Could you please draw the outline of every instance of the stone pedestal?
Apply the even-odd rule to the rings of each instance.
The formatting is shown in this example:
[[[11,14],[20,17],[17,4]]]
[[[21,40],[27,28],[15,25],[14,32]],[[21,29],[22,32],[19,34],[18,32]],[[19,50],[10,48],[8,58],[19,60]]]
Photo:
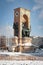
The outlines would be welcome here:
[[[28,43],[28,44],[32,42],[32,38],[28,37],[23,37],[22,39],[22,43]]]
[[[19,52],[22,52],[22,38],[20,38],[18,39],[19,43],[18,41],[19,47]]]
[[[19,38],[19,52],[23,52],[29,50],[32,45],[31,41],[32,43],[32,39],[28,37],[23,37],[25,38]]]

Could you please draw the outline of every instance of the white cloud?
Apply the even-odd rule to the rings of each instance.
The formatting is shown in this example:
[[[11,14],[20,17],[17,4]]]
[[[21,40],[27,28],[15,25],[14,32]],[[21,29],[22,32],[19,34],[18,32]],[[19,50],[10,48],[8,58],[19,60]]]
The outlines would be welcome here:
[[[43,6],[42,6],[38,4],[39,5],[35,5],[32,9],[34,11],[38,10],[43,8]]]
[[[43,0],[35,0],[36,3],[43,5]]]
[[[6,35],[9,37],[13,36],[13,27],[12,27],[8,25],[6,28],[6,32],[7,30]]]
[[[4,27],[1,27],[0,31],[0,35],[4,35],[8,37],[13,37],[14,34],[12,33],[14,33],[13,28],[14,27],[8,25]]]
[[[43,26],[39,25],[41,26],[38,26],[38,30],[39,28],[40,30],[43,29]]]
[[[43,9],[43,0],[34,0],[35,4],[36,3],[33,7],[33,10]]]
[[[39,15],[39,18],[43,19],[43,10],[42,10]]]
[[[40,12],[38,16],[40,19],[43,19],[43,0],[34,0],[35,3],[37,3],[33,6],[32,11],[35,11],[40,9]]]
[[[14,0],[5,0],[8,2],[14,2]]]

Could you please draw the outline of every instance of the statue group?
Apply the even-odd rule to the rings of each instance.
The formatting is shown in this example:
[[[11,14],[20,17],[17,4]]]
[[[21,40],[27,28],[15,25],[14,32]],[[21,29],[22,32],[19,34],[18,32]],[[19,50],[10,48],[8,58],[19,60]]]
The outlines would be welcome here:
[[[23,23],[22,26],[22,37],[29,37],[30,36],[31,26],[30,29],[25,26],[25,23]]]
[[[26,27],[24,23],[22,25],[22,37],[29,37],[30,36],[31,26],[30,29]],[[14,28],[16,33],[15,32],[15,36],[18,36],[18,24],[16,23],[14,23],[13,28]]]

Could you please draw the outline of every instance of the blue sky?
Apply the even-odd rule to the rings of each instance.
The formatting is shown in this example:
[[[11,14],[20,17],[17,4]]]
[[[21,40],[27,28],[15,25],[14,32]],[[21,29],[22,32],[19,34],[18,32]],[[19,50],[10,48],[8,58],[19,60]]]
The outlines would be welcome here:
[[[31,14],[30,20],[31,24],[31,35],[34,36],[43,36],[43,0],[0,0],[0,35],[13,36],[13,29],[14,15],[14,10],[15,8],[22,7],[26,9],[31,10],[30,14]]]

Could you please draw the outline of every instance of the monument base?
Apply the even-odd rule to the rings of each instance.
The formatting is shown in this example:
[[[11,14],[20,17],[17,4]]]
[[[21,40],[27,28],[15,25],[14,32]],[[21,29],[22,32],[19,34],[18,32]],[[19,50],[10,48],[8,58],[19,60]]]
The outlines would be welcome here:
[[[28,37],[24,37],[20,40],[22,40],[22,42],[20,46],[21,46],[21,52],[23,52],[24,54],[24,52],[28,53],[29,52],[33,52],[34,51],[34,47],[32,45],[32,38]]]
[[[30,52],[34,52],[34,48],[35,48],[32,44],[32,38],[28,37],[19,38],[19,40],[16,36],[13,40],[14,40],[14,44],[10,49],[10,51],[15,52],[24,52],[22,53],[26,52],[26,53]]]
[[[30,52],[33,52],[34,50],[34,46],[33,48],[31,41],[32,43],[32,38],[28,37],[22,37],[24,38],[19,38],[18,49],[16,46],[17,51],[22,52],[28,52],[26,53]]]

